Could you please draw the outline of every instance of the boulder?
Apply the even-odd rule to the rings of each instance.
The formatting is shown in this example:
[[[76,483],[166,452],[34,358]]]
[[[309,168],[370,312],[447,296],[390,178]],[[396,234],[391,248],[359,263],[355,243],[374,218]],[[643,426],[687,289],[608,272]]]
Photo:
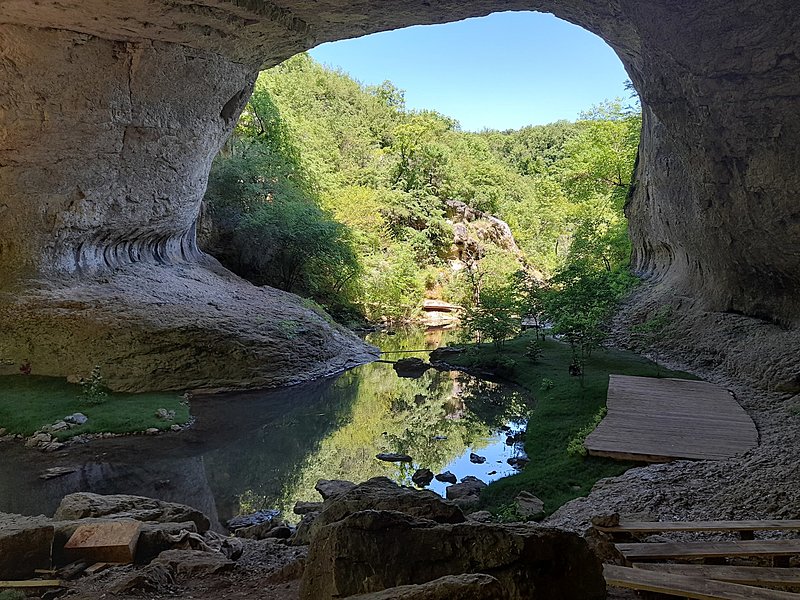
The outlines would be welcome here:
[[[175,572],[179,577],[192,578],[215,575],[234,569],[235,563],[219,552],[208,552],[200,550],[168,550],[163,552],[151,563],[155,565],[160,564]]]
[[[234,532],[240,529],[258,526],[262,526],[262,529],[268,529],[276,524],[276,519],[280,516],[280,511],[273,509],[261,510],[251,514],[238,516],[233,518],[228,521],[227,526],[230,531]]]
[[[531,518],[542,515],[544,511],[544,505],[543,501],[528,491],[522,491],[515,497],[515,502],[518,514],[524,518]]]
[[[386,477],[376,477],[356,486],[348,492],[325,502],[323,509],[319,514],[310,513],[301,521],[294,539],[295,544],[310,543],[319,528],[346,518],[350,514],[365,510],[383,510],[394,511],[416,517],[421,517],[442,523],[458,523],[466,521],[464,515],[458,506],[446,501],[433,491],[427,490],[419,490],[400,486]]]
[[[310,544],[311,539],[314,529],[314,524],[318,517],[320,512],[312,512],[306,513],[298,524],[292,540],[292,544],[298,546],[302,546]]]
[[[242,527],[235,530],[234,535],[237,537],[246,539],[259,540],[266,539],[272,530],[276,528],[277,523],[271,521],[246,527]]]
[[[451,485],[446,488],[446,498],[454,502],[465,509],[476,505],[480,502],[480,493],[488,485],[476,477],[468,476],[462,479],[461,483]]]
[[[353,489],[357,485],[354,483],[349,481],[339,480],[327,480],[319,479],[315,485],[315,489],[321,496],[325,500]]]
[[[50,568],[54,529],[52,522],[48,518],[43,516],[33,517],[11,514],[0,513],[0,580],[23,579],[32,575],[35,569],[45,569]]]
[[[145,497],[129,495],[101,495],[85,492],[79,492],[65,496],[55,513],[54,519],[64,521],[82,519],[89,517],[100,517],[133,519],[145,522],[176,523],[192,521],[199,532],[206,532],[210,527],[210,522],[207,516],[195,509],[186,505],[168,502]]]
[[[52,436],[48,433],[42,432],[37,432],[25,441],[25,446],[28,448],[42,447],[52,442],[53,440]]]
[[[466,515],[467,520],[472,521],[484,523],[489,523],[493,521],[493,516],[491,512],[483,510],[470,513]]]
[[[166,564],[155,563],[149,565],[143,569],[135,571],[117,580],[109,589],[111,593],[120,595],[124,594],[145,592],[153,594],[167,592],[169,591],[169,587],[175,584],[174,571]]]
[[[482,464],[486,462],[486,458],[475,453],[470,453],[469,458],[470,462],[476,464]]]
[[[351,514],[366,510],[379,510],[400,512],[415,517],[422,517],[438,523],[460,523],[466,521],[463,512],[455,505],[446,501],[433,491],[427,490],[419,490],[400,486],[386,477],[375,477],[355,487],[350,491],[326,503],[317,520],[319,525],[326,525],[340,520]]]
[[[319,502],[313,502],[297,501],[293,509],[294,514],[299,515],[304,515],[313,512],[319,512],[323,508],[323,503]]]
[[[600,561],[592,554],[585,540],[573,533],[523,524],[485,524],[472,522],[447,524],[416,518],[399,512],[367,510],[350,515],[344,519],[319,528],[312,541],[300,592],[300,600],[326,600],[382,591],[394,587],[431,582],[442,577],[470,573],[482,573],[493,576],[503,587],[508,600],[598,600],[606,598],[606,589]]]
[[[465,575],[447,576],[423,584],[394,587],[378,592],[350,597],[348,600],[494,600],[506,600],[508,597],[502,585],[493,577],[483,574],[463,574]]]
[[[429,485],[433,479],[434,475],[432,471],[426,468],[422,468],[417,470],[412,476],[412,480],[417,486],[421,487],[425,487]]]
[[[68,423],[68,424],[81,425],[85,424],[88,420],[88,417],[82,413],[78,412],[64,418],[64,421]]]

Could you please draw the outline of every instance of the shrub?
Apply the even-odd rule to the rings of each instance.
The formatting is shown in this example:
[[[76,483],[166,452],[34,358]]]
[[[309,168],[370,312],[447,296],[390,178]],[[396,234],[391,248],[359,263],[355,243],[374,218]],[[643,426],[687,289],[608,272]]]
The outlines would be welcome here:
[[[85,405],[92,406],[98,405],[104,403],[108,398],[108,392],[104,380],[100,371],[100,366],[96,365],[92,370],[88,379],[81,379],[80,383],[82,390],[80,396],[80,402]]]
[[[539,387],[540,391],[545,392],[553,389],[555,384],[553,380],[549,378],[542,378],[541,382]]]
[[[525,352],[525,356],[531,360],[531,362],[535,363],[539,361],[543,355],[543,350],[541,345],[537,339],[533,339],[527,344]]]
[[[599,424],[607,413],[607,407],[602,407],[594,417],[591,422],[579,430],[573,438],[568,442],[567,449],[567,454],[571,456],[587,456],[587,451],[584,445],[586,439]]]

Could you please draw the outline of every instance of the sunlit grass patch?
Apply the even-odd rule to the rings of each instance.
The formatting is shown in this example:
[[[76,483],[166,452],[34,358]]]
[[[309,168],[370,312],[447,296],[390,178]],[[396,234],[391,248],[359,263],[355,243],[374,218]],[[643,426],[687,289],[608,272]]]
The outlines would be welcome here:
[[[525,356],[526,348],[534,336],[532,332],[507,342],[500,351],[491,345],[480,345],[471,353],[467,352],[449,360],[453,365],[468,366],[498,359],[513,362],[513,368],[502,376],[526,389],[535,396],[537,403],[528,424],[524,449],[531,460],[521,473],[492,483],[483,493],[482,500],[486,508],[496,512],[511,502],[521,490],[531,491],[544,502],[545,514],[550,514],[567,501],[587,495],[598,479],[618,475],[635,465],[608,459],[567,453],[570,442],[593,421],[606,402],[609,373],[634,376],[694,378],[689,374],[659,368],[651,361],[628,351],[597,349],[586,362],[583,379],[569,374],[569,366],[573,356],[567,344],[552,340],[540,342],[542,352],[535,362]]]
[[[5,428],[9,434],[20,434],[28,436],[46,425],[50,425],[76,412],[80,412],[88,417],[87,423],[71,429],[58,432],[53,435],[62,441],[80,434],[91,433],[128,433],[145,430],[149,428],[167,429],[174,424],[185,424],[189,419],[189,408],[176,393],[147,393],[143,394],[109,393],[107,399],[100,404],[89,404],[81,398],[81,386],[68,383],[59,378],[37,376],[12,375],[0,377],[0,428]],[[156,411],[160,408],[175,412],[174,420],[166,420],[156,416]]]

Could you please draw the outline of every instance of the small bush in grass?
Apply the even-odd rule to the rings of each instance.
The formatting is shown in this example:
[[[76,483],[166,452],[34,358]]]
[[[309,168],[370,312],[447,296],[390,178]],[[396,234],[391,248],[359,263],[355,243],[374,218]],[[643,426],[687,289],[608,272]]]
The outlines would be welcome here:
[[[108,392],[104,380],[100,371],[100,366],[96,365],[92,370],[88,379],[82,379],[80,383],[82,390],[80,396],[81,403],[88,406],[95,406],[104,403],[108,398]]]
[[[539,387],[540,391],[545,392],[553,389],[555,384],[553,380],[549,378],[542,378],[541,382]]]
[[[587,451],[583,444],[590,433],[592,433],[606,415],[607,411],[607,407],[602,407],[594,417],[592,421],[587,425],[579,430],[573,438],[569,442],[567,446],[567,454],[571,456],[587,456]]]
[[[542,358],[543,354],[543,350],[538,338],[537,339],[531,340],[526,347],[525,356],[531,360],[531,362],[536,363]]]

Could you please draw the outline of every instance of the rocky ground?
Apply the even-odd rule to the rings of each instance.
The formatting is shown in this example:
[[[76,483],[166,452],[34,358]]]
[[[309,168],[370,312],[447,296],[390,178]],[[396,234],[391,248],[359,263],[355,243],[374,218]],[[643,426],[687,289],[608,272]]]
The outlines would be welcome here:
[[[665,305],[672,308],[669,324],[646,353],[669,368],[686,370],[730,390],[753,419],[759,432],[759,445],[742,457],[726,461],[681,461],[632,469],[619,477],[599,481],[588,497],[568,503],[547,520],[547,524],[574,529],[584,528],[593,514],[612,512],[643,519],[733,519],[800,518],[800,449],[797,441],[800,436],[800,335],[797,331],[734,314],[701,312],[692,306],[681,306],[681,299],[644,302],[640,299],[653,297],[642,293],[630,302],[618,317],[614,332],[617,344],[636,348],[638,342],[630,336],[627,324],[640,322]]]

